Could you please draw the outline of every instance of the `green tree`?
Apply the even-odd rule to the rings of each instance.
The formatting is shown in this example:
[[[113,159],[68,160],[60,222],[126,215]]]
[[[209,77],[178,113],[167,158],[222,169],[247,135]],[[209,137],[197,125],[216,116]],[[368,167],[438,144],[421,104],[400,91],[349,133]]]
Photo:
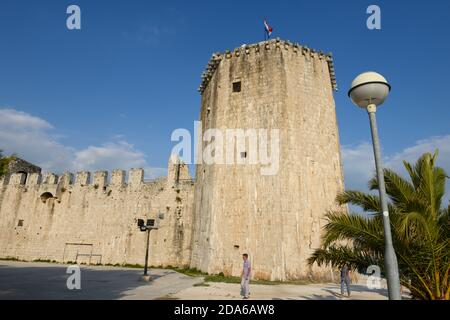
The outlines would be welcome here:
[[[401,284],[410,290],[414,298],[430,300],[441,299],[449,300],[450,296],[449,274],[450,264],[450,203],[445,208],[442,203],[445,192],[445,184],[448,177],[445,170],[435,165],[438,152],[433,155],[428,153],[421,156],[414,165],[403,161],[409,176],[409,180],[389,169],[384,169],[386,188],[389,199],[389,207],[394,248],[398,259]],[[316,263],[320,265],[329,264],[337,268],[347,262],[352,268],[364,273],[370,265],[378,265],[384,276],[384,236],[379,196],[359,191],[350,190],[337,195],[337,201],[339,205],[351,204],[361,207],[367,214],[366,216],[337,211],[326,213],[327,222],[321,246],[309,259],[309,265]],[[378,182],[375,176],[369,183],[370,190],[378,190]]]
[[[0,150],[0,178],[7,173],[8,165],[11,159],[10,157],[5,157],[2,150]]]

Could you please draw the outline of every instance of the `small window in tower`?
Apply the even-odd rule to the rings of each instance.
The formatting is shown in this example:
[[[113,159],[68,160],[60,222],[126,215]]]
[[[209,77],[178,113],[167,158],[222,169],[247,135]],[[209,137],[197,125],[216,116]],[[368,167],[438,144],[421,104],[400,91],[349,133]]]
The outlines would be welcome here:
[[[18,223],[18,227],[22,227],[24,223],[24,220],[19,220]]]
[[[233,82],[233,92],[241,92],[241,81],[236,81],[238,82]]]
[[[247,158],[247,152],[246,151],[244,152],[239,153],[241,154],[241,158]]]

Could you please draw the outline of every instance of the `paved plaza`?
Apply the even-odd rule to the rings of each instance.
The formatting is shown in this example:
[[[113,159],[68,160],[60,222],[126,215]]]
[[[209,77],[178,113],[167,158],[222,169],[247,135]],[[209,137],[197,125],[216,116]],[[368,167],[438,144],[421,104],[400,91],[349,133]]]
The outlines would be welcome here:
[[[189,277],[171,270],[151,269],[150,274],[155,281],[147,282],[141,280],[142,270],[130,268],[102,267],[81,266],[81,290],[68,290],[67,281],[71,274],[66,273],[68,265],[40,263],[29,263],[5,261],[0,261],[0,299],[104,299],[108,300],[123,299],[154,299],[176,293],[183,289],[191,287],[196,283],[203,282],[201,278]]]
[[[156,269],[151,269],[150,273],[154,280],[150,282],[141,281],[142,270],[130,268],[81,266],[81,290],[68,290],[67,285],[67,279],[72,275],[67,273],[68,265],[43,263],[29,263],[10,261],[0,261],[0,300],[11,299],[17,300],[28,299],[43,299],[47,300],[62,299],[104,299],[108,300],[125,299],[137,299],[141,300],[160,299],[184,299],[188,300],[205,299],[213,300],[218,299],[240,299],[239,292],[239,284],[219,283],[211,283],[203,284],[203,278],[186,276],[172,270]],[[323,284],[295,285],[284,284],[280,285],[251,285],[251,299],[271,300],[275,299],[318,300],[324,300],[349,299],[340,295],[340,286],[335,283]],[[352,295],[350,299],[377,300],[387,299],[387,289],[369,290],[364,283],[352,285]]]

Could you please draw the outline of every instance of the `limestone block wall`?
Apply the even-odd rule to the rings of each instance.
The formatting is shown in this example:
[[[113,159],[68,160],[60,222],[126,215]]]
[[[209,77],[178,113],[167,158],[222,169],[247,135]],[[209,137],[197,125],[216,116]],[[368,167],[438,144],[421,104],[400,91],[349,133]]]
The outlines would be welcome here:
[[[280,136],[279,171],[274,175],[262,176],[259,164],[229,165],[217,164],[197,166],[194,212],[194,234],[191,266],[212,273],[223,272],[227,275],[240,275],[242,263],[241,253],[248,253],[253,264],[255,278],[282,280],[312,277],[328,277],[331,273],[326,268],[308,267],[307,260],[315,248],[319,247],[326,211],[336,209],[334,201],[337,193],[343,190],[343,179],[333,90],[336,86],[331,56],[285,41],[274,40],[251,45],[245,45],[232,51],[214,55],[209,63],[199,90],[203,94],[200,117],[204,131],[211,128],[225,130],[230,128],[251,129],[278,129]],[[233,83],[240,82],[240,91],[233,90]]]
[[[109,178],[107,171],[100,171],[93,174],[86,172],[80,172],[75,176],[68,172],[59,177],[53,174],[28,174],[26,179],[22,173],[12,175],[10,181],[0,188],[0,257],[13,257],[24,260],[55,260],[59,262],[75,261],[108,264],[144,264],[146,234],[137,228],[137,218],[155,218],[157,213],[164,213],[164,219],[159,222],[159,229],[151,231],[150,240],[149,263],[156,266],[185,266],[189,264],[190,255],[193,193],[193,181],[188,179],[176,180],[174,172],[185,177],[190,175],[185,164],[169,163],[168,178],[162,178],[148,182],[143,181],[144,171],[140,169],[133,169],[128,172],[128,180],[125,171],[114,170]]]

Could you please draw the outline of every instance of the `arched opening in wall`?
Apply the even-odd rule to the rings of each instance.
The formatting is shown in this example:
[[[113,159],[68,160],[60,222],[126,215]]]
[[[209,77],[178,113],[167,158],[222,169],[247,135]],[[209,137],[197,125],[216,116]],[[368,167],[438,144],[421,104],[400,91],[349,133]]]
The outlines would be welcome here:
[[[48,199],[53,198],[54,198],[53,194],[49,192],[47,192],[43,193],[40,197],[41,200],[44,204]]]
[[[25,185],[28,175],[28,173],[24,171],[18,171],[15,173],[19,174],[23,174],[23,175],[20,182],[21,185]]]

